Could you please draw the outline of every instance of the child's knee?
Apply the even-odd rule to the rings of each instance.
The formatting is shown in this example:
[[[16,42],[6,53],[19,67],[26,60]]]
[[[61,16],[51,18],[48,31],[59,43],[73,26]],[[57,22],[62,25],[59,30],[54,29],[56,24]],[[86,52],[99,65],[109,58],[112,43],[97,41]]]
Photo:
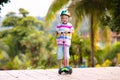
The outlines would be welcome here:
[[[64,57],[62,55],[58,55],[57,59],[60,60]]]
[[[57,57],[59,59],[57,60],[62,59],[63,55],[63,51],[62,46],[58,46]]]

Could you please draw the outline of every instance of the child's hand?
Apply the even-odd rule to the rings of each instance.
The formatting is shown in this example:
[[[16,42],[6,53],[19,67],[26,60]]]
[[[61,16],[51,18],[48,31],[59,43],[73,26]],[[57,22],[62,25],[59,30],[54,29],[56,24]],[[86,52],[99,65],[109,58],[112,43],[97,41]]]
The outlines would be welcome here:
[[[61,32],[59,31],[56,32],[59,34],[61,34]]]
[[[71,32],[69,31],[65,31],[65,34],[71,34]]]
[[[63,33],[68,34],[68,32],[66,31]]]

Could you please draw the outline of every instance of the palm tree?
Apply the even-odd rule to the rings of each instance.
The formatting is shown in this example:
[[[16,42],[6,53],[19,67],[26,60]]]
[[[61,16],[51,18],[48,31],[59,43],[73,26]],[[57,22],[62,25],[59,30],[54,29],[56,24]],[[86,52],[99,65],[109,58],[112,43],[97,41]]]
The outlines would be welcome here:
[[[46,16],[46,22],[50,23],[50,20],[53,20],[53,17],[52,16],[56,15],[57,11],[58,11],[70,1],[71,1],[71,3],[68,7],[68,9],[71,13],[74,21],[71,22],[74,22],[73,25],[76,26],[76,30],[79,25],[81,21],[81,19],[83,19],[86,15],[89,19],[90,23],[90,31],[91,47],[91,66],[94,67],[94,41],[95,43],[94,36],[96,31],[94,30],[97,29],[97,28],[99,24],[99,19],[100,15],[101,15],[105,12],[108,7],[109,9],[109,3],[108,1],[110,0],[67,0],[63,1],[59,0],[55,0],[51,6],[50,7],[47,15]]]
[[[3,4],[6,4],[10,2],[10,0],[1,0],[0,3],[0,10],[1,12],[1,7],[5,5]]]

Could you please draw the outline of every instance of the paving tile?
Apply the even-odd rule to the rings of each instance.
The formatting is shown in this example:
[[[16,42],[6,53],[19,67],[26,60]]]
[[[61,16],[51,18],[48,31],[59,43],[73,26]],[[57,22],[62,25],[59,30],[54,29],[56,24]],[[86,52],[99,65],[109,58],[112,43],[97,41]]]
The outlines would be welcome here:
[[[71,75],[65,74],[59,75],[58,73],[58,69],[50,69],[42,70],[44,69],[34,70],[8,70],[2,71],[1,69],[0,74],[0,80],[120,80],[120,67],[102,67],[100,68],[73,68],[73,73]]]

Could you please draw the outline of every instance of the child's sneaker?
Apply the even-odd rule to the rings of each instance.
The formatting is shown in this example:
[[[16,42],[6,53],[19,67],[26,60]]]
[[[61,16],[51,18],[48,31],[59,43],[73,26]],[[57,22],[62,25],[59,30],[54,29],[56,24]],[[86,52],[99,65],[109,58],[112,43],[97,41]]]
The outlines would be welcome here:
[[[67,69],[71,69],[71,67],[70,66],[66,66]]]

